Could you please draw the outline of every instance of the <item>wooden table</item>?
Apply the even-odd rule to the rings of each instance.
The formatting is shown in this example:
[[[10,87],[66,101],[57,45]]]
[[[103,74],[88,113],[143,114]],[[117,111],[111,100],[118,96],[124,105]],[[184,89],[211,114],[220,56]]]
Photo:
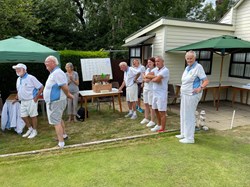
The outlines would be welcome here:
[[[248,92],[250,89],[250,87],[248,87],[240,83],[230,82],[228,82],[224,81],[226,82],[221,82],[220,90],[221,89],[226,89],[231,88],[232,90],[232,105],[234,104],[236,96],[237,93],[240,92],[240,100],[242,104],[243,102],[243,92],[246,91],[247,91],[246,102],[247,105],[248,101]],[[215,107],[216,105],[217,96],[219,89],[219,82],[210,82],[206,88],[204,89],[203,94],[202,101],[205,101],[206,97],[208,91],[211,90],[213,91],[213,102]],[[180,90],[181,84],[176,84],[176,95],[178,95],[180,94]],[[227,93],[226,95],[226,100],[227,98]]]
[[[250,86],[248,86],[240,84],[241,85],[237,84],[233,84],[232,87],[233,94],[232,95],[232,105],[234,105],[235,99],[237,93],[240,92],[240,102],[243,103],[243,92],[245,91],[247,92],[246,95],[246,100],[245,104],[248,104],[248,95],[248,91],[250,91]]]
[[[87,101],[89,98],[93,99],[91,98],[104,97],[112,97],[113,109],[115,112],[114,97],[116,96],[118,97],[118,101],[120,109],[120,112],[122,112],[121,96],[119,95],[123,92],[121,92],[117,89],[116,88],[112,88],[112,91],[104,93],[98,93],[94,92],[91,90],[79,91],[81,98],[81,107],[83,103],[83,99],[84,100],[85,116],[85,120],[87,117]]]

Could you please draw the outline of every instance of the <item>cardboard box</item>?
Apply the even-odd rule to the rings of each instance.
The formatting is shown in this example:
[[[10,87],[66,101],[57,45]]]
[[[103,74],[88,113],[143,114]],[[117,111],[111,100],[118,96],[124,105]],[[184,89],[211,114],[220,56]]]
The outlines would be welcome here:
[[[110,92],[112,89],[112,84],[108,83],[110,84],[101,85],[103,84],[99,84],[95,85],[97,84],[92,84],[92,90],[97,93],[99,93],[103,90],[108,90]]]
[[[92,90],[97,93],[99,93],[104,90],[104,92],[110,92],[112,89],[112,84],[109,83],[110,75],[108,74],[104,74],[100,75],[93,75],[92,82]]]
[[[108,74],[103,75],[105,74],[101,75],[93,75],[92,82],[92,84],[99,83],[100,83],[107,82],[105,83],[109,82],[110,78],[110,75]]]

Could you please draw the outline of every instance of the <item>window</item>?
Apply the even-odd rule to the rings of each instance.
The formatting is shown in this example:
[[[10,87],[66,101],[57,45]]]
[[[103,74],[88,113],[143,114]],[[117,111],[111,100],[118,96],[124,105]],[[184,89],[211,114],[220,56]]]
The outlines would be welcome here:
[[[129,51],[130,53],[130,64],[132,64],[133,59],[137,58],[135,59],[141,59],[141,48],[139,47],[132,47],[132,49],[131,47]]]
[[[229,74],[230,77],[234,77],[250,79],[250,53],[235,53],[231,55],[230,67]]]
[[[202,65],[204,70],[207,75],[211,75],[212,64],[213,54],[211,51],[195,51],[196,55],[196,61],[200,64]]]

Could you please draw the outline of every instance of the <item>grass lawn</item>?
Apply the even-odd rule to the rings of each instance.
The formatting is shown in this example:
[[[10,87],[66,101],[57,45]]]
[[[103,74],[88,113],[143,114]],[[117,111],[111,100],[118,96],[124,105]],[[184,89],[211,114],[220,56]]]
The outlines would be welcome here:
[[[65,122],[66,127],[66,131],[69,137],[69,139],[65,142],[67,146],[80,143],[92,142],[93,141],[111,139],[143,134],[147,133],[151,133],[150,129],[145,126],[140,124],[140,122],[143,118],[143,114],[137,112],[138,118],[135,120],[124,118],[125,112],[121,113],[117,111],[115,113],[111,108],[110,111],[107,104],[102,103],[100,112],[96,110],[96,106],[89,104],[89,113],[90,117],[84,122],[71,123]],[[39,116],[38,119],[38,136],[33,139],[28,139],[23,137],[12,130],[11,131],[5,130],[4,132],[0,132],[0,154],[14,153],[19,152],[36,150],[55,147],[57,145],[57,141],[55,141],[55,136],[56,138],[54,127],[49,125],[46,118]],[[175,129],[179,129],[179,115],[169,112],[168,115],[169,115],[166,128],[170,130]],[[67,116],[65,114],[64,118],[67,120]]]
[[[45,186],[106,186],[110,187],[115,186],[191,186],[219,186],[217,187],[226,186],[249,186],[250,182],[250,126],[233,129],[229,131],[216,131],[200,132],[196,134],[196,144],[180,144],[174,136],[177,133],[166,133],[148,137],[127,141],[104,144],[82,148],[77,148],[48,152],[34,155],[3,158],[0,159],[0,176],[1,186],[18,186],[22,187]]]

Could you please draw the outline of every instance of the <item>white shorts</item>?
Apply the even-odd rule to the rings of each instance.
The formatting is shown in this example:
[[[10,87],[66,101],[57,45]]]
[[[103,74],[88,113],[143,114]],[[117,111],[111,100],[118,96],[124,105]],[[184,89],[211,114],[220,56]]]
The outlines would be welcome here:
[[[153,91],[149,90],[144,90],[143,93],[143,100],[145,104],[147,104],[152,105],[153,95]]]
[[[167,94],[157,94],[153,93],[152,109],[157,109],[159,111],[167,111]]]
[[[46,103],[47,114],[49,123],[51,125],[56,125],[60,123],[61,123],[63,113],[65,109],[67,104],[67,100],[65,99],[66,100],[62,100],[54,101],[50,103]]]
[[[138,100],[138,85],[136,84],[131,85],[133,86],[127,87],[126,88],[126,101],[133,102],[139,101]]]
[[[37,112],[38,106],[38,102],[35,103],[33,99],[32,100],[22,101],[21,100],[20,115],[22,117],[26,117],[31,116],[29,117],[34,117],[38,115],[38,110]]]

